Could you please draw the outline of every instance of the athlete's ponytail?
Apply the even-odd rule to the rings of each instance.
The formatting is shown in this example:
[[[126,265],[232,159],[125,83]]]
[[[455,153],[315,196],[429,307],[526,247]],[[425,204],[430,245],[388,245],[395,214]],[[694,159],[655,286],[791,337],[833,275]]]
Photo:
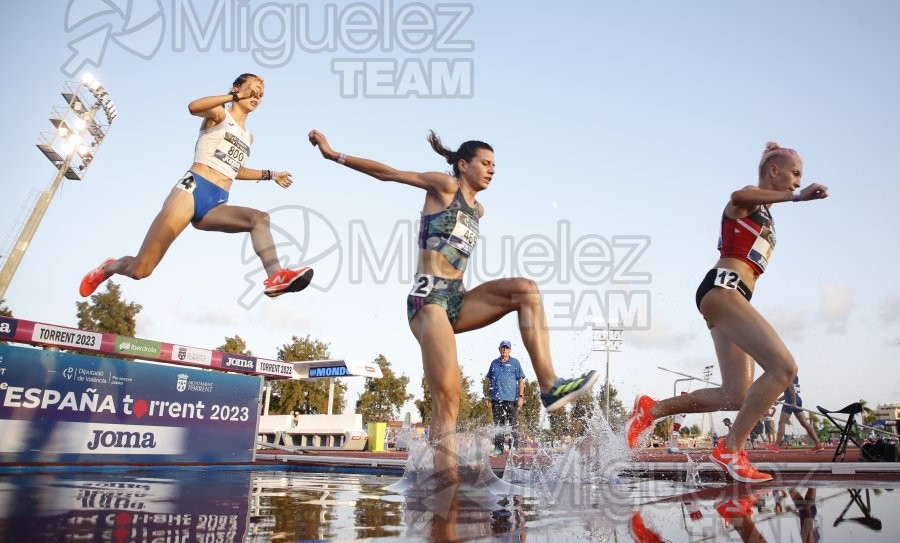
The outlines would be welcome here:
[[[433,150],[445,158],[446,162],[452,166],[454,175],[459,177],[458,161],[463,160],[467,162],[474,158],[479,149],[485,149],[493,152],[493,148],[488,144],[484,142],[476,140],[470,140],[463,143],[455,152],[444,146],[440,139],[433,130],[429,130],[429,134],[427,139]]]

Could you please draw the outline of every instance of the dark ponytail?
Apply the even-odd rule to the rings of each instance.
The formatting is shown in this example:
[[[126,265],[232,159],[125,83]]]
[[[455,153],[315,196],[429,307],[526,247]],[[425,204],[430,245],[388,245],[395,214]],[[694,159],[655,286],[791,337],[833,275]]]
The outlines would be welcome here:
[[[452,151],[443,145],[440,139],[433,130],[429,130],[429,134],[427,139],[433,150],[445,158],[446,162],[452,166],[454,175],[459,177],[458,161],[463,160],[467,162],[473,159],[479,149],[485,149],[493,152],[493,148],[488,144],[484,142],[476,140],[470,140],[463,143],[456,152]]]

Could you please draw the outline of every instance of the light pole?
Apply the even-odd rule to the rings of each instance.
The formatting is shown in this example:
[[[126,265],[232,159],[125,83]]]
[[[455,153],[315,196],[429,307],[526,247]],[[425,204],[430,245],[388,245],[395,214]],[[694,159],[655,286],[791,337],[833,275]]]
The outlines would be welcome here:
[[[610,367],[610,352],[622,352],[624,327],[622,323],[613,323],[606,322],[602,323],[594,323],[592,329],[592,351],[606,351],[606,369],[605,392],[605,417],[609,420],[609,401],[610,395],[609,391],[610,387],[609,383]]]
[[[55,127],[54,131],[40,134],[37,146],[57,169],[57,174],[47,189],[40,194],[29,216],[21,228],[17,239],[0,269],[0,299],[2,299],[42,219],[63,179],[82,180],[100,145],[105,138],[113,121],[118,115],[117,108],[98,81],[87,75],[79,82],[66,81],[61,93],[66,102],[66,107],[52,107],[50,121]],[[104,114],[106,122],[96,115],[101,109]]]
[[[711,378],[713,371],[714,365],[704,365],[703,375],[704,381],[709,382]],[[708,415],[710,423],[709,430],[709,435],[711,435],[715,432],[714,427],[713,417],[712,413],[706,414],[705,412],[704,417]],[[701,426],[704,424],[701,420]],[[701,430],[702,433],[702,427]]]

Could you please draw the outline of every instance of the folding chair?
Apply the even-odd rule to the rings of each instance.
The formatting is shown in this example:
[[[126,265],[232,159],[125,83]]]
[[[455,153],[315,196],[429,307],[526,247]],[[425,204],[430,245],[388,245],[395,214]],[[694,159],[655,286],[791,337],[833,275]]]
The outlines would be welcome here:
[[[857,402],[848,405],[840,410],[834,411],[830,411],[820,406],[817,406],[818,411],[834,424],[837,428],[841,429],[841,433],[839,441],[832,458],[833,463],[840,457],[843,463],[845,459],[847,446],[852,441],[859,449],[861,455],[865,455],[861,445],[856,437],[856,430],[858,426],[854,417],[862,412],[862,408],[861,403]],[[847,421],[843,424],[831,416],[831,414],[842,414],[848,416]]]
[[[835,528],[842,522],[851,521],[857,523],[875,531],[879,531],[883,528],[881,520],[872,516],[869,494],[869,489],[865,489],[865,502],[861,496],[861,489],[847,489],[851,497],[851,501],[847,505],[834,523]],[[853,504],[857,505],[863,514],[863,517],[843,518]]]

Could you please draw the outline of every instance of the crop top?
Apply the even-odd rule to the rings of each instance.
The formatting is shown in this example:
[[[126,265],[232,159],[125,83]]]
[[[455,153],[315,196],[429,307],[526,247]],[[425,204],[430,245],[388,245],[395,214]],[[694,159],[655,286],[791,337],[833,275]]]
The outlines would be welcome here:
[[[418,245],[420,249],[434,250],[442,254],[457,270],[464,271],[478,238],[479,225],[477,200],[474,207],[468,205],[463,196],[460,188],[447,208],[436,213],[421,217]]]
[[[722,258],[734,258],[742,261],[749,265],[757,275],[762,274],[766,268],[776,244],[774,222],[767,206],[760,205],[752,214],[740,219],[729,219],[723,212],[718,249]]]
[[[234,180],[250,154],[250,146],[253,138],[251,133],[238,125],[226,108],[223,121],[212,127],[200,131],[195,147],[194,162],[203,164]]]

